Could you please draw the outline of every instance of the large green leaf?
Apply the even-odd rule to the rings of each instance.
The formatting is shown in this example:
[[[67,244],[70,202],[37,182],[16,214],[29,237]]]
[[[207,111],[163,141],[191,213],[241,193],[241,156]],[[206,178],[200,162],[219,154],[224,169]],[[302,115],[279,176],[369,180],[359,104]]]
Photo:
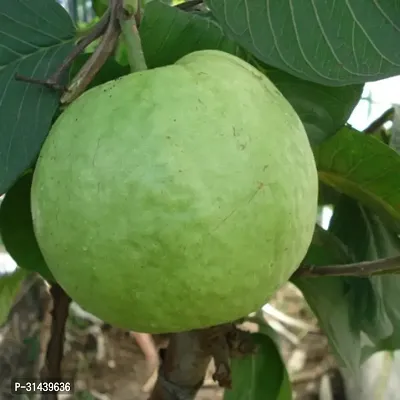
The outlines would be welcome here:
[[[254,340],[259,346],[256,354],[234,359],[232,361],[232,378],[233,386],[231,390],[225,390],[224,396],[224,400],[292,400],[292,395],[291,386],[285,366],[283,362],[276,343],[273,339],[264,334],[252,334]]]
[[[346,264],[354,261],[354,257],[350,249],[340,240],[336,236],[320,227],[319,225],[316,225],[311,244],[303,261],[303,264],[320,266],[322,265],[335,264]]]
[[[94,12],[97,17],[101,17],[107,11],[108,5],[108,0],[92,0],[92,7]]]
[[[387,329],[389,320],[383,311],[382,302],[380,298],[374,295],[373,282],[374,278],[364,278],[346,277],[340,278],[348,288],[346,292],[347,311],[351,325],[351,329],[359,333],[362,339],[361,343],[361,361],[365,353],[365,346],[369,346],[371,339],[369,336],[381,335],[376,327]],[[373,248],[376,244],[372,227],[369,222],[369,211],[352,198],[343,195],[335,206],[335,210],[332,218],[330,222],[329,230],[350,248],[354,257],[353,262],[358,262],[376,259],[376,254],[372,258],[368,256],[369,250]],[[338,331],[337,334],[340,344],[340,335]]]
[[[92,6],[95,13],[98,17],[100,17],[106,12],[109,2],[109,0],[92,0]],[[155,0],[140,0],[139,4],[140,4],[141,8],[145,7],[147,3],[149,3]],[[183,1],[165,0],[161,0],[163,3],[168,4],[176,3],[180,3]]]
[[[383,275],[366,278],[347,278],[347,283],[351,289],[349,290],[350,310],[353,327],[367,334],[370,342],[365,344],[364,351],[364,357],[377,350],[392,350],[400,348],[400,307],[398,303],[398,296],[400,292],[400,275]],[[352,249],[357,261],[370,261],[400,255],[400,238],[392,231],[371,211],[349,198],[344,197],[336,208],[331,224],[330,229],[343,239]],[[351,217],[352,227],[348,226],[349,217]]]
[[[0,273],[0,326],[5,322],[9,314],[11,308],[14,302],[15,296],[16,296],[24,278],[27,276],[28,272],[24,270],[18,268],[15,272],[2,275]]]
[[[349,297],[348,286],[345,279],[341,277],[323,277],[319,278],[296,278],[291,281],[302,291],[305,299],[317,318],[320,326],[323,331],[327,336],[332,349],[336,355],[338,363],[344,368],[348,370],[354,377],[358,376],[359,368],[362,361],[362,348],[360,332],[353,327],[349,310]],[[331,265],[327,257],[325,265]]]
[[[345,279],[338,277],[304,278],[295,277],[291,280],[302,292],[307,302],[317,317],[320,325],[329,339],[332,348],[342,365],[356,376],[361,360],[361,345],[359,332],[353,328],[350,320],[347,284]],[[317,266],[344,264],[354,262],[354,257],[344,243],[334,235],[317,226],[314,232],[312,243],[304,260],[304,264]]]
[[[6,250],[20,267],[32,271],[37,272],[44,278],[50,282],[56,281],[49,269],[40,249],[35,236],[30,205],[30,197],[33,173],[29,172],[21,177],[6,194],[6,195],[0,206],[0,233]]]
[[[16,74],[42,79],[49,77],[56,69],[73,47],[73,40],[75,29],[71,20],[64,8],[54,0],[39,0],[29,2],[25,0],[0,1],[0,147],[0,194],[4,193],[24,170],[30,166],[35,159],[49,130],[53,116],[58,107],[59,93],[38,85],[21,82],[15,79]]]
[[[321,265],[368,261],[400,255],[400,241],[398,235],[389,229],[372,210],[380,211],[389,221],[391,215],[388,211],[382,212],[382,202],[390,210],[391,205],[399,207],[395,199],[399,195],[396,172],[400,169],[398,155],[386,145],[374,138],[368,137],[352,130],[346,129],[319,147],[315,153],[321,179],[354,198],[343,195],[335,202],[333,216],[330,222],[328,235],[332,235],[343,244],[336,249],[342,248],[342,255],[351,253],[351,257],[337,258],[341,251],[332,252],[332,241],[326,241],[326,235],[321,236],[319,252],[315,250],[316,238],[320,232],[316,232],[305,261],[310,264]],[[344,365],[356,375],[362,362],[374,352],[381,350],[392,350],[400,348],[400,308],[398,304],[398,295],[400,291],[400,275],[386,276],[321,278],[295,278],[294,281],[302,291],[306,299],[318,318],[335,352]],[[371,206],[367,208],[361,204],[367,204]]]
[[[210,49],[217,49],[238,55],[240,51],[236,43],[227,38],[218,24],[210,18],[204,18],[197,14],[189,13],[167,5],[159,1],[152,1],[146,5],[143,19],[140,26],[140,31],[143,49],[144,54],[148,65],[151,68],[172,64],[180,58],[189,53],[197,50]]]
[[[363,85],[351,85],[340,87],[329,87],[299,79],[294,76],[276,68],[270,67],[257,61],[253,58],[250,58],[250,62],[255,65],[267,75],[289,101],[301,119],[306,129],[310,141],[313,145],[317,145],[335,133],[344,126],[362,96]]]
[[[320,181],[319,184],[319,194],[318,199],[319,205],[331,205],[335,203],[337,201],[341,194],[336,190],[332,187],[327,185]]]
[[[357,377],[362,362],[374,352],[381,350],[391,350],[400,348],[400,307],[398,301],[400,290],[400,276],[393,275],[366,277],[332,277],[310,278],[294,278],[293,282],[302,290],[306,300],[316,315],[322,328],[326,334],[334,351],[343,365]],[[319,240],[314,239],[306,258],[306,263],[317,265],[341,264],[386,258],[400,254],[400,242],[398,236],[389,230],[373,212],[352,199],[343,195],[336,205],[329,229]],[[312,248],[319,242],[321,248],[316,250]],[[334,242],[342,244],[338,246],[332,246]],[[329,237],[335,240],[325,240]],[[325,254],[322,250],[325,245]]]
[[[398,50],[400,39],[400,0],[373,1],[369,0],[321,1],[298,0],[294,1],[236,0],[205,0],[226,32],[230,35],[241,45],[267,64],[272,65],[298,77],[325,85],[334,86],[372,81],[400,74],[400,54]]]
[[[400,169],[400,155],[387,145],[373,137],[364,135],[350,128],[346,127],[314,149],[315,157],[320,181],[334,188],[338,191],[354,198],[371,208],[400,231],[400,187],[399,183]]]
[[[187,13],[176,8],[168,6],[158,1],[154,1],[146,6],[144,17],[140,29],[144,53],[149,67],[158,67],[174,63],[183,56],[193,51],[207,49],[218,49],[241,57],[265,73],[274,83],[294,108],[300,117],[307,131],[309,139],[313,144],[317,144],[333,134],[345,124],[359,100],[362,92],[362,85],[352,85],[344,87],[331,88],[299,79],[289,74],[261,63],[239,48],[237,44],[225,36],[219,25],[207,15]]]

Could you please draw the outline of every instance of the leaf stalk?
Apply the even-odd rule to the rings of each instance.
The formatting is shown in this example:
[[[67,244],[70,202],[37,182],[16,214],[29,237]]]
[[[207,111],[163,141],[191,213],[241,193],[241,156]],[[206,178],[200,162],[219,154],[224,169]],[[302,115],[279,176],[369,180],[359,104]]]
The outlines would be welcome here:
[[[301,266],[292,276],[292,278],[305,277],[329,277],[345,276],[366,277],[374,275],[396,274],[400,272],[400,256],[396,256],[394,257],[386,258],[372,261],[368,261],[356,263],[332,265],[323,266],[305,265]]]
[[[126,12],[121,14],[119,21],[121,28],[122,34],[124,38],[126,44],[129,64],[132,72],[137,72],[147,70],[147,66],[143,52],[141,41],[137,25],[136,17],[139,11],[138,12],[138,8],[131,13]],[[138,3],[136,7],[139,7]]]

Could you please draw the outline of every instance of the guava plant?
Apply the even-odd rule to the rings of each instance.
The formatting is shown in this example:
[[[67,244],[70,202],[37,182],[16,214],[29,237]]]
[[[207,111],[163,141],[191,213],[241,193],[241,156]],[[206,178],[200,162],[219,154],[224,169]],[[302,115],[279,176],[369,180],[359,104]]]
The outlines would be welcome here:
[[[122,328],[149,333],[171,333],[171,337],[151,399],[193,399],[202,384],[209,361],[213,358],[217,369],[214,377],[225,390],[225,399],[292,399],[290,383],[274,337],[266,325],[256,334],[245,333],[236,327],[251,314],[258,311],[285,282],[292,281],[302,292],[324,330],[343,369],[356,378],[361,364],[376,351],[400,348],[400,324],[398,308],[400,257],[400,158],[396,147],[398,130],[384,128],[395,114],[391,109],[361,133],[347,123],[366,83],[399,74],[397,0],[388,0],[384,5],[365,1],[351,3],[285,2],[193,0],[177,4],[115,0],[92,2],[97,18],[89,27],[76,27],[66,11],[54,0],[0,2],[1,52],[0,95],[0,192],[6,195],[0,209],[0,231],[4,245],[19,266],[16,272],[0,277],[0,318],[3,323],[24,277],[36,272],[49,282],[54,299],[53,323],[62,328],[71,299],[101,319]],[[57,329],[50,340],[44,376],[60,378],[63,330]],[[334,211],[327,230],[316,224],[319,209],[328,206]]]

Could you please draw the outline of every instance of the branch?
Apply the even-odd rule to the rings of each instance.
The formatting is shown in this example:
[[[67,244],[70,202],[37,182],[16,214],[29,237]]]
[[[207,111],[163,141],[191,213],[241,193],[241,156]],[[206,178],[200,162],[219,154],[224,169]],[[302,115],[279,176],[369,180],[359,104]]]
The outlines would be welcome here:
[[[84,49],[102,35],[105,31],[109,23],[110,17],[110,13],[108,10],[103,17],[89,32],[84,38],[80,40],[73,50],[59,67],[49,78],[41,80],[41,79],[32,78],[17,74],[15,76],[16,80],[35,84],[39,84],[54,90],[59,90],[64,91],[66,88],[61,83],[63,75],[69,68],[77,57],[79,55],[84,51]]]
[[[300,277],[343,276],[358,276],[358,277],[375,275],[394,274],[400,273],[400,256],[388,258],[378,260],[347,264],[322,266],[307,265],[300,266],[292,276],[292,278]],[[373,134],[387,122],[393,120],[395,111],[393,107],[384,112],[381,116],[371,123],[363,132],[366,134]]]
[[[368,134],[373,134],[387,122],[393,120],[394,114],[394,108],[389,108],[391,109],[386,110],[383,114],[370,124],[363,132],[363,133]]]
[[[197,333],[193,331],[181,333],[172,334],[163,360],[159,370],[157,381],[149,400],[174,400],[179,399],[186,400],[190,400],[194,399],[203,382],[208,366],[211,360],[211,356],[205,352],[201,345],[200,339]]]
[[[60,100],[61,104],[69,104],[82,94],[109,57],[115,50],[120,32],[119,17],[123,11],[122,0],[110,0],[110,4],[109,8],[101,20],[92,29],[77,45],[64,61],[53,75],[46,79],[38,79],[17,75],[16,74],[15,79],[26,82],[43,85],[51,89],[62,91],[63,94]],[[101,36],[102,36],[100,43],[84,65],[71,82],[67,88],[60,83],[63,75],[69,68],[77,57],[88,45]]]
[[[51,336],[47,349],[46,360],[45,365],[42,371],[42,379],[53,379],[60,380],[62,379],[61,366],[63,357],[64,349],[65,328],[69,310],[71,299],[58,284],[53,284],[50,290],[53,301],[52,317]],[[57,393],[47,395],[47,400],[57,400]]]
[[[110,0],[110,16],[106,30],[97,48],[81,69],[76,75],[64,94],[61,98],[61,104],[69,104],[82,94],[109,57],[115,49],[120,33],[120,27],[118,21],[119,17],[123,11],[122,0]]]
[[[212,378],[222,387],[231,388],[230,358],[253,353],[255,349],[249,333],[241,331],[233,324],[224,324],[204,329],[172,334],[160,367],[157,381],[149,400],[193,400],[203,383],[210,362],[213,358],[216,370]]]
[[[305,265],[300,267],[292,276],[292,278],[304,277],[349,276],[358,276],[358,277],[375,275],[392,274],[400,273],[400,256],[388,258],[373,261],[369,261],[357,263],[336,265],[320,266]]]

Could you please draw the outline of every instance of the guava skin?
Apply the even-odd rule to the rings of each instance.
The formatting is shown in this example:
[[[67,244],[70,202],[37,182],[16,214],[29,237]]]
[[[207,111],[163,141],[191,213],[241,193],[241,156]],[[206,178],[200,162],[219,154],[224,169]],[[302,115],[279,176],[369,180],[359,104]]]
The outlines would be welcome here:
[[[0,206],[0,234],[5,248],[10,255],[19,267],[37,273],[49,282],[54,282],[54,278],[47,266],[39,247],[34,232],[30,204],[30,193],[33,174],[29,172],[21,177],[7,192]]]
[[[296,269],[305,255],[312,239],[317,212],[318,183],[315,162],[303,125],[291,106],[269,80],[253,67],[236,57],[219,51],[208,50],[191,53],[170,66],[134,73],[89,90],[68,107],[55,123],[42,149],[35,171],[31,194],[32,212],[37,240],[52,273],[67,293],[86,310],[113,325],[141,332],[158,333],[186,331],[232,321],[260,308]]]

